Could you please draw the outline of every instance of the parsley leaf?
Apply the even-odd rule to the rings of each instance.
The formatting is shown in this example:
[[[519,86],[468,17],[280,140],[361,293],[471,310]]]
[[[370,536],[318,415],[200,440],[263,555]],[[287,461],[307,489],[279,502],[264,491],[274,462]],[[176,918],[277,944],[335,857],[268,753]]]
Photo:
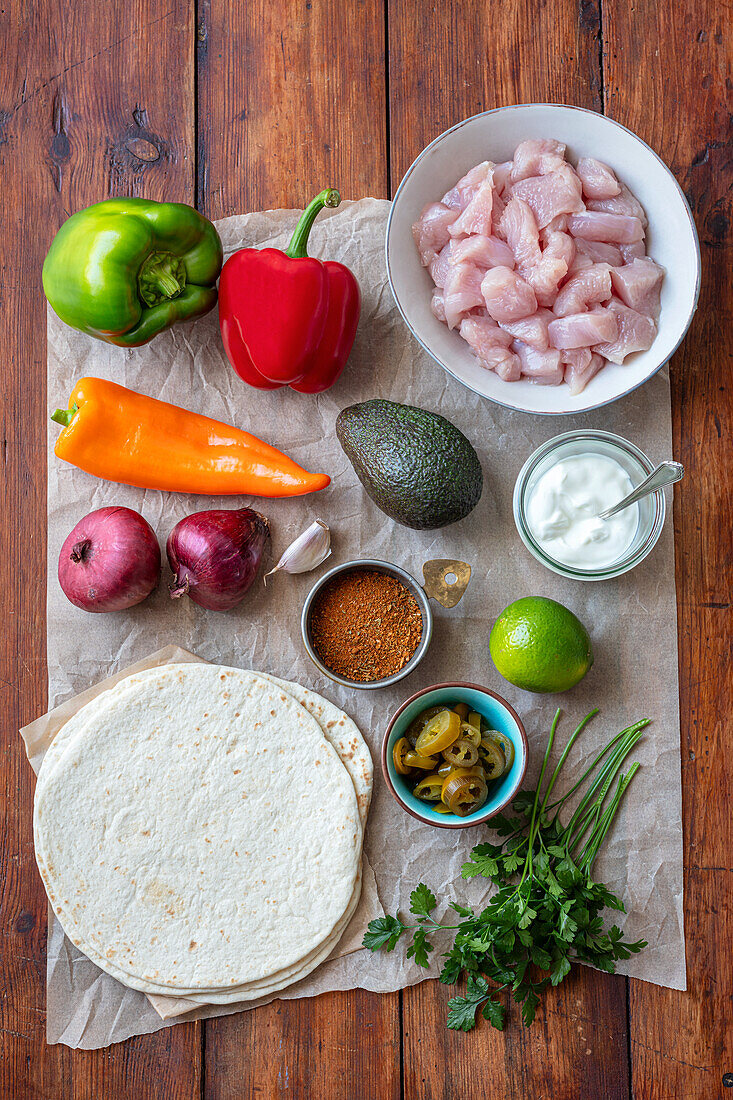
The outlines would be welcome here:
[[[463,864],[461,870],[462,878],[467,879],[479,875],[487,877],[495,876],[498,871],[498,861],[495,846],[490,844],[481,844],[473,848],[471,855],[471,861]]]
[[[389,952],[393,950],[406,927],[399,919],[387,914],[386,916],[374,919],[368,925],[362,943],[363,947],[373,951],[384,949]]]
[[[412,944],[407,950],[407,958],[414,958],[416,964],[422,967],[427,968],[429,964],[428,954],[433,951],[433,946],[427,939],[427,933],[423,928],[419,928],[414,931]]]
[[[529,989],[526,997],[522,1005],[522,1018],[526,1027],[530,1026],[534,1019],[537,1006],[539,1003],[539,998],[533,989]]]
[[[475,1026],[477,1009],[489,996],[490,990],[486,979],[471,975],[468,979],[466,996],[449,999],[447,1024],[448,1028],[455,1030],[469,1031]]]
[[[489,999],[484,1005],[482,1011],[482,1016],[496,1029],[502,1031],[505,1025],[505,1007],[499,1002]]]
[[[551,985],[555,986],[558,985],[570,971],[571,967],[570,961],[566,955],[561,955],[552,961],[550,972]]]
[[[436,897],[424,883],[420,883],[412,892],[410,896],[410,912],[417,916],[428,916],[431,911],[436,907],[437,903]]]

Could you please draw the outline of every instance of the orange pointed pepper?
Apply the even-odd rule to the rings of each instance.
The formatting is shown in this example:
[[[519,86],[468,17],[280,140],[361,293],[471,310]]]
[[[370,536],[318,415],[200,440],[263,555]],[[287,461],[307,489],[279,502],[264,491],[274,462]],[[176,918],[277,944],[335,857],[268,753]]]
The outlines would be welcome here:
[[[268,497],[286,497],[306,494],[326,487],[331,479],[325,474],[310,474],[281,452],[248,433],[221,422],[141,394],[107,380],[87,376],[78,381],[70,397],[68,410],[57,410],[51,418],[65,426],[55,445],[56,456],[100,478],[144,488],[212,495],[250,495]]]

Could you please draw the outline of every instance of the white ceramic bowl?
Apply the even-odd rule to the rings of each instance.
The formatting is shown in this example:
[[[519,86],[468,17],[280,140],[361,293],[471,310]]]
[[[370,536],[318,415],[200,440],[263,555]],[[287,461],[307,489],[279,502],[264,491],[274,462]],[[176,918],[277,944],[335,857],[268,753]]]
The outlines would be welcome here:
[[[588,410],[614,401],[643,384],[667,362],[683,339],[696,309],[700,282],[700,249],[691,211],[674,176],[653,150],[627,129],[605,116],[580,108],[551,104],[527,104],[500,108],[471,117],[440,135],[419,155],[406,174],[395,195],[387,227],[386,252],[388,279],[400,312],[417,340],[447,371],[472,390],[506,407],[542,414],[566,414]],[[648,254],[665,268],[658,333],[650,350],[630,356],[623,365],[607,364],[579,395],[572,397],[567,386],[539,386],[528,381],[504,382],[492,371],[482,368],[458,333],[449,331],[430,311],[433,283],[415,248],[411,228],[426,203],[437,200],[472,166],[488,158],[497,163],[511,158],[520,140],[545,137],[566,142],[569,158],[574,164],[580,156],[594,156],[608,163],[643,204],[649,223],[646,236]]]

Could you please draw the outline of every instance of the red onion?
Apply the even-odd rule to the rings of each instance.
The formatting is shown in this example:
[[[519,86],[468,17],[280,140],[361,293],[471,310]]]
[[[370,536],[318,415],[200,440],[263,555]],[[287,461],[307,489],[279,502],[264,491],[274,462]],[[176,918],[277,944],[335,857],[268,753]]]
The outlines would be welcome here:
[[[175,526],[167,540],[167,557],[175,576],[169,591],[174,599],[186,594],[201,607],[213,610],[229,610],[241,601],[253,583],[260,566],[269,532],[268,520],[250,508],[243,508],[236,510],[212,510],[199,512],[186,517]]]
[[[111,506],[92,511],[76,525],[63,544],[60,554],[58,568],[59,583],[66,596],[76,606],[88,612],[118,611],[131,607],[145,599],[158,584],[161,570],[161,553],[155,533],[141,514],[129,508]]]

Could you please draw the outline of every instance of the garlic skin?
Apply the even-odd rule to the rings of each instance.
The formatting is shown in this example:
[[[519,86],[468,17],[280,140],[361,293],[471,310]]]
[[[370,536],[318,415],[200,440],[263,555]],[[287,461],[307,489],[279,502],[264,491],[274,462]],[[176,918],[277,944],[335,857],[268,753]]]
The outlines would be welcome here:
[[[330,541],[330,530],[324,521],[317,519],[289,545],[282,555],[276,566],[266,574],[264,579],[279,571],[283,571],[290,574],[298,574],[310,571],[318,567],[331,554]]]

